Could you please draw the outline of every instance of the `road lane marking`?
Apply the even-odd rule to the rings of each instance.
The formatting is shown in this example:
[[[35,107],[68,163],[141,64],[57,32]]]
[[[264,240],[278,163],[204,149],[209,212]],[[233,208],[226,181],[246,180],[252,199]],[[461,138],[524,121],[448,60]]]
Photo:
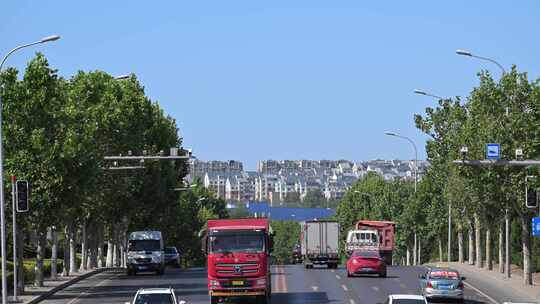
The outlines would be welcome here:
[[[338,278],[338,280],[342,278],[340,276],[336,274],[335,276],[337,280]]]
[[[314,286],[310,287],[312,288],[314,292],[317,292],[319,288],[318,286]]]
[[[495,304],[499,304],[500,303],[496,301],[491,297],[478,289],[470,284],[470,283],[463,281],[464,284],[474,290],[478,293],[483,296],[489,300],[493,303]]]
[[[354,300],[353,299],[349,299],[349,303],[352,304],[356,304]]]
[[[88,288],[77,296],[77,297],[66,303],[69,304],[73,304],[79,301],[81,297],[88,295],[89,295],[89,292],[96,287],[102,286],[102,285],[108,281],[112,281],[112,278],[106,278],[97,284],[92,286]],[[117,277],[121,275],[119,274],[117,274],[112,277]]]
[[[342,287],[344,291],[348,291],[348,289],[346,285],[342,284],[341,287]]]
[[[379,288],[377,286],[373,286],[371,287],[374,291],[379,292]]]
[[[335,270],[332,269],[331,272],[334,273],[335,273]]]

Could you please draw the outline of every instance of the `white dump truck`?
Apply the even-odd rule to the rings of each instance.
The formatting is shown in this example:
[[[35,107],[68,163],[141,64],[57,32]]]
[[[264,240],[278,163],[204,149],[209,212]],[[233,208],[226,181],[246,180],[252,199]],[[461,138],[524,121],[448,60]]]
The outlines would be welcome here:
[[[160,231],[136,231],[130,233],[128,239],[127,266],[127,271],[128,275],[134,275],[138,272],[155,272],[159,275],[163,275],[165,268],[164,242]]]
[[[379,240],[378,231],[374,229],[355,229],[348,231],[346,242],[346,250],[347,254],[351,254],[354,250],[358,250],[370,248],[374,248],[379,249]]]

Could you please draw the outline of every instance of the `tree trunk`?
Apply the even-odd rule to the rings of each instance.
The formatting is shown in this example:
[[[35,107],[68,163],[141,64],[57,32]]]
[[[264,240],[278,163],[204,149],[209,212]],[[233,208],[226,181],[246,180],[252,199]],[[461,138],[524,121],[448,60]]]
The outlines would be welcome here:
[[[485,243],[486,247],[486,267],[488,270],[492,270],[493,268],[492,262],[491,239],[491,228],[488,226],[486,229],[486,239]]]
[[[481,227],[480,220],[478,214],[474,213],[475,229],[475,233],[476,261],[476,265],[478,268],[482,268],[483,264],[483,260],[481,246]]]
[[[409,266],[411,265],[410,260],[410,250],[408,246],[406,248],[406,265]]]
[[[504,273],[504,260],[503,256],[504,242],[504,228],[502,223],[499,224],[498,235],[498,263],[499,271],[500,273]]]
[[[69,249],[70,248],[69,243],[69,230],[68,226],[65,226],[64,231],[64,244],[63,249],[64,255],[62,276],[69,276],[69,260],[70,256]]]
[[[103,233],[103,228],[102,226],[98,226],[97,243],[96,242],[97,252],[97,268],[101,268],[104,266],[103,247],[103,242],[104,238]]]
[[[51,278],[52,280],[56,280],[58,275],[57,269],[58,249],[58,234],[57,230],[55,226],[54,226],[52,227],[51,228]]]
[[[472,223],[469,219],[468,240],[468,249],[469,247],[468,254],[468,264],[470,265],[474,265],[474,246],[473,227]]]
[[[417,243],[417,235],[418,234],[414,233],[414,239],[413,256],[413,265],[417,265],[417,248],[418,250]]]
[[[421,265],[422,264],[421,260],[422,262],[421,257],[421,239],[418,239],[418,260],[417,265]]]
[[[111,237],[110,235],[107,239],[107,244],[106,263],[105,267],[112,267],[113,260],[112,255],[113,257],[113,243],[111,239]]]
[[[87,244],[88,240],[87,239],[87,235],[86,231],[87,227],[86,221],[83,221],[81,229],[81,263],[79,271],[83,271],[87,270],[87,259],[88,255]]]
[[[44,286],[43,281],[43,270],[44,254],[46,239],[46,234],[43,230],[39,229],[38,232],[37,237],[36,260],[35,268],[34,269],[35,273],[34,284],[35,287],[42,287]]]
[[[439,262],[443,262],[443,249],[442,240],[440,236],[439,236],[438,240],[439,254]]]
[[[72,222],[69,226],[69,254],[70,252],[69,261],[69,270],[70,274],[74,274],[78,271],[76,263],[76,232],[74,228],[74,224]]]
[[[463,225],[460,223],[462,222],[458,222],[458,262],[460,263],[464,263],[464,248],[463,229]]]
[[[523,281],[525,285],[532,285],[531,259],[531,244],[530,233],[529,228],[530,230],[530,216],[526,213],[521,216],[521,224],[522,228],[521,230],[523,258],[523,277],[524,281]]]

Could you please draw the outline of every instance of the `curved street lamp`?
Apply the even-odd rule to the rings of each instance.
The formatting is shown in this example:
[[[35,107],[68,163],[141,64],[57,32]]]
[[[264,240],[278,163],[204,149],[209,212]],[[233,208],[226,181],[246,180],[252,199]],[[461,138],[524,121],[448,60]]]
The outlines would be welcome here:
[[[392,136],[404,139],[408,141],[413,146],[415,154],[415,161],[414,180],[414,190],[416,194],[417,186],[417,182],[418,162],[418,157],[417,148],[415,144],[409,137],[403,136],[393,132],[387,131],[385,131],[384,134],[390,136]]]
[[[427,92],[422,90],[416,89],[414,89],[413,93],[420,95],[429,96],[440,100],[444,99],[444,98]]]
[[[457,51],[456,49],[456,54],[460,55],[465,56],[471,57],[479,59],[493,63],[498,66],[501,70],[503,74],[506,74],[506,71],[502,65],[493,59],[476,55],[475,55],[469,51],[460,49],[458,49]]]
[[[7,282],[6,267],[7,269],[6,260],[6,241],[4,200],[4,187],[3,178],[4,174],[3,169],[3,157],[4,159],[2,143],[3,142],[2,135],[2,115],[0,114],[0,217],[1,249],[1,265],[2,269],[1,273],[2,283],[2,304],[7,304]],[[12,54],[18,50],[35,45],[55,41],[61,38],[58,34],[50,36],[44,37],[38,41],[31,43],[18,46],[11,50],[5,55],[0,63],[0,76],[1,74],[3,65],[11,54]],[[17,271],[14,271],[14,294],[13,299],[17,302]],[[13,223],[14,240],[15,238],[16,231],[15,218],[15,210],[13,210]],[[16,268],[16,247],[14,241],[14,264]],[[0,112],[2,108],[2,95],[0,91]],[[15,203],[14,199],[12,203]]]

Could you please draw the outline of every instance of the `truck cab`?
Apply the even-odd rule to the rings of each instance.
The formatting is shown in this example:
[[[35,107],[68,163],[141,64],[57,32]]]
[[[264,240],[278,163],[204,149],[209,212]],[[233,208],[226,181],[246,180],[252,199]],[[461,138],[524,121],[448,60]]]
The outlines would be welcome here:
[[[139,272],[155,272],[159,275],[163,274],[165,269],[164,246],[162,235],[160,231],[136,231],[129,234],[128,240],[127,263],[127,275],[135,275]]]
[[[203,242],[203,249],[207,254],[208,278],[208,284],[210,303],[218,303],[228,297],[255,297],[258,303],[268,303],[271,293],[270,261],[269,256],[271,249],[270,227],[268,219],[224,219],[220,220],[208,220],[207,228]]]
[[[374,229],[363,229],[359,230],[355,229],[357,230],[352,230],[348,231],[346,242],[346,249],[348,256],[355,250],[359,250],[363,249],[374,248],[378,249],[379,245],[379,240],[378,231]]]

